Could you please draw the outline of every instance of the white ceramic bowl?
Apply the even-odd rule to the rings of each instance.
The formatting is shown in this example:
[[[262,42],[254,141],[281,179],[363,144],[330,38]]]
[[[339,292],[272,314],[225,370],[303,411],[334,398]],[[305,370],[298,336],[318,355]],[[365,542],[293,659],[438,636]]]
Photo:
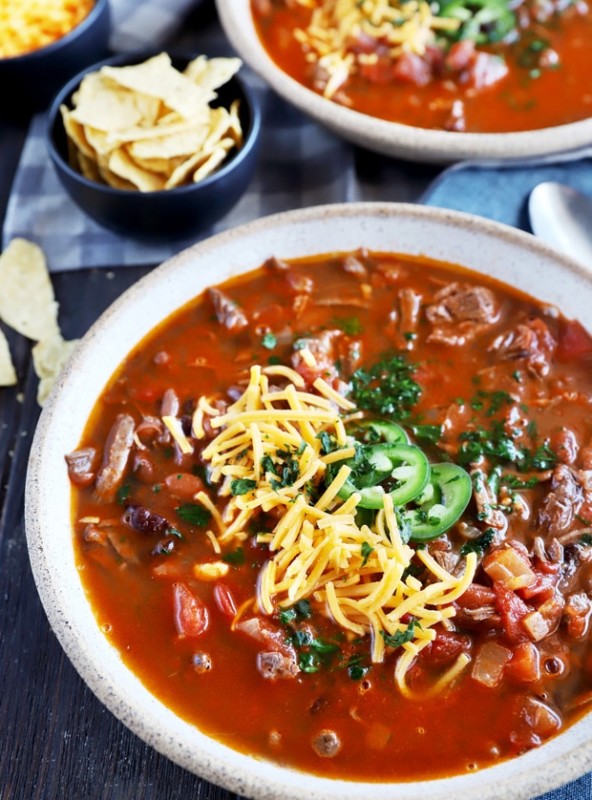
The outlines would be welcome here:
[[[328,100],[298,83],[281,70],[267,54],[257,35],[250,10],[250,0],[216,0],[219,16],[226,34],[239,54],[274,90],[299,109],[347,140],[385,155],[426,162],[445,163],[462,160],[487,159],[505,160],[540,157],[584,147],[592,143],[592,118],[577,122],[540,130],[510,133],[460,133],[437,130],[428,130],[377,119],[350,109]]]
[[[100,318],[83,340],[61,376],[42,415],[33,444],[26,490],[26,522],[28,545],[36,584],[52,628],[78,672],[97,696],[125,725],[156,749],[184,767],[239,794],[264,800],[442,800],[461,797],[465,800],[518,800],[538,794],[592,769],[592,714],[537,750],[480,772],[426,782],[395,784],[350,783],[320,778],[242,755],[213,740],[171,712],[144,687],[100,631],[75,566],[70,517],[70,487],[63,456],[76,447],[96,399],[125,355],[152,327],[211,284],[255,268],[273,254],[286,258],[367,247],[374,250],[426,255],[437,259],[461,264],[496,277],[547,302],[555,303],[568,315],[587,321],[592,297],[592,278],[576,263],[551,251],[527,234],[468,215],[419,206],[386,204],[353,204],[313,208],[269,217],[204,241],[168,261],[129,290]]]

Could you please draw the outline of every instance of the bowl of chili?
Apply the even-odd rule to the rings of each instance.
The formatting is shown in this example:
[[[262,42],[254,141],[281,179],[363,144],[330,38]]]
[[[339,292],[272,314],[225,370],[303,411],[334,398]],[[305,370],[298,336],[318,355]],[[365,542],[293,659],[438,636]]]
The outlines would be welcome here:
[[[246,62],[261,75],[273,89],[306,114],[353,143],[387,155],[420,161],[443,162],[482,158],[507,160],[549,155],[586,146],[592,138],[591,97],[586,83],[587,45],[592,28],[592,14],[587,6],[525,3],[516,9],[511,3],[486,0],[479,2],[404,3],[369,0],[364,3],[315,0],[311,3],[286,0],[217,0],[219,15],[228,37]]]
[[[403,204],[351,204],[296,211],[267,218],[202,242],[169,261],[129,290],[93,326],[67,366],[44,410],[32,448],[26,489],[27,539],[35,580],[51,625],[76,669],[103,703],[134,732],[178,764],[237,793],[259,798],[451,798],[527,798],[577,776],[592,766],[590,700],[589,462],[592,338],[585,328],[591,289],[589,273],[526,234],[467,215]],[[529,295],[536,272],[537,299]]]

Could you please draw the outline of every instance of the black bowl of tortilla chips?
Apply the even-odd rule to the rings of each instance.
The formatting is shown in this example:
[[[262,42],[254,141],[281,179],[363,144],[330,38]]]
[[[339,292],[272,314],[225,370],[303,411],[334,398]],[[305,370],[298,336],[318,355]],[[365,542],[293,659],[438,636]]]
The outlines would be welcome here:
[[[236,73],[242,63],[237,59],[171,57],[165,53],[139,53],[110,59],[87,69],[69,82],[56,97],[48,115],[47,146],[59,178],[72,200],[98,224],[125,236],[152,241],[185,237],[204,232],[235,205],[248,186],[255,168],[261,113],[252,91]]]

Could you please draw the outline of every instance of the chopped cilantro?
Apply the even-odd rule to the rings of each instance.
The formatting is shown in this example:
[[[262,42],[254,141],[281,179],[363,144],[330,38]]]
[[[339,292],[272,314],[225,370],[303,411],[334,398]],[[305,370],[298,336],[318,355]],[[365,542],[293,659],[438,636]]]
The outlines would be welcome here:
[[[537,448],[531,458],[530,464],[532,469],[544,471],[551,469],[555,466],[557,459],[555,454],[551,449],[547,442],[545,442]]]
[[[271,332],[267,332],[261,339],[261,343],[264,348],[271,350],[275,348],[277,344],[277,339],[275,335]]]
[[[154,484],[152,487],[152,491],[154,494],[158,494],[161,490],[162,489],[162,485],[160,484]]]
[[[170,535],[180,539],[184,539],[182,534],[179,530],[172,526],[171,526],[167,528],[167,533]]]
[[[233,566],[242,566],[245,562],[245,556],[243,548],[240,546],[233,551],[222,555],[222,560],[227,563]]]
[[[475,410],[482,410],[488,402],[489,406],[486,412],[486,416],[493,416],[505,405],[511,405],[514,401],[510,394],[502,390],[489,392],[482,390],[478,390],[470,402],[471,407]]]
[[[314,638],[311,632],[305,629],[295,631],[288,637],[288,641],[298,650],[298,654],[299,666],[303,672],[317,672],[326,662],[332,655],[339,651],[339,645],[327,642],[319,638]]]
[[[587,533],[585,533],[581,535],[579,542],[582,544],[587,546],[592,545],[592,535]]]
[[[363,679],[368,672],[370,668],[369,666],[364,666],[359,663],[351,663],[348,667],[348,674],[351,680],[358,681]]]
[[[293,485],[300,475],[300,469],[298,460],[293,456],[301,455],[306,447],[306,442],[302,441],[298,448],[292,448],[287,444],[284,449],[280,448],[276,449],[276,456],[278,460],[276,461],[268,454],[261,459],[261,467],[265,474],[270,474],[275,477],[271,477],[270,484],[274,490]]]
[[[197,526],[202,527],[208,524],[212,514],[205,508],[203,506],[191,503],[186,503],[176,508],[177,515],[185,522]]]
[[[401,577],[401,581],[405,581],[407,577],[411,576],[414,577],[418,577],[422,572],[422,568],[417,564],[411,563],[404,571]]]
[[[540,483],[540,479],[537,477],[533,477],[527,480],[522,480],[514,475],[506,475],[502,477],[502,483],[507,486],[514,489],[525,489],[532,488]]]
[[[335,437],[326,431],[322,431],[317,434],[316,438],[320,440],[321,444],[321,451],[323,455],[326,455],[337,449],[337,443]]]
[[[116,499],[119,504],[124,505],[130,495],[131,491],[131,486],[128,484],[124,484],[119,487],[116,493]]]
[[[492,543],[495,535],[495,530],[492,528],[487,528],[478,538],[465,542],[461,547],[460,551],[461,555],[465,556],[472,552],[479,554],[483,554],[489,547]]]
[[[319,671],[320,666],[318,657],[315,652],[309,651],[299,653],[298,662],[301,670],[306,673],[314,673]]]
[[[301,599],[295,603],[292,607],[283,609],[279,613],[279,619],[282,624],[287,624],[296,620],[307,619],[312,616],[310,601],[306,599]]]
[[[419,424],[411,426],[411,430],[413,434],[418,440],[430,443],[435,444],[441,439],[443,430],[441,425],[424,425]]]
[[[400,630],[391,635],[381,630],[381,634],[384,640],[385,645],[393,648],[397,648],[410,641],[414,638],[416,627],[422,628],[419,622],[417,619],[413,618],[408,624],[406,629],[402,631]]]
[[[379,362],[368,368],[360,368],[353,374],[351,382],[352,388],[350,393],[358,408],[369,410],[382,415],[387,415],[395,420],[408,418],[411,409],[417,402],[421,393],[420,385],[412,378],[416,366],[407,363],[403,356],[397,355]]]
[[[339,318],[335,317],[333,320],[333,324],[349,336],[354,336],[359,334],[363,331],[360,319],[356,316],[350,316],[352,317]]]
[[[281,364],[281,358],[278,356],[273,355],[268,357],[268,364],[272,366]]]
[[[365,540],[361,545],[361,553],[363,560],[361,565],[362,569],[366,564],[372,552],[374,552],[374,548]]]
[[[243,478],[244,479],[235,479],[231,481],[230,489],[233,496],[238,496],[246,494],[252,491],[256,488],[257,484],[255,480]]]
[[[486,457],[495,462],[507,462],[515,464],[520,471],[532,470],[546,470],[552,468],[556,462],[556,457],[546,441],[533,451],[516,443],[514,436],[506,432],[502,423],[496,420],[490,430],[478,426],[475,430],[462,432],[459,436],[460,444],[458,456],[460,464],[464,466],[479,461],[482,457]]]

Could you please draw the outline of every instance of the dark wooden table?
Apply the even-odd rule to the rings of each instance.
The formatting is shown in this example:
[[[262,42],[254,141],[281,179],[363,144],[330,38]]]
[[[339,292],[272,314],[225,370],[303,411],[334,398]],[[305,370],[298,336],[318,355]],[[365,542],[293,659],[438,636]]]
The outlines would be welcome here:
[[[230,800],[234,795],[195,777],[156,753],[128,730],[105,709],[83,683],[63,653],[48,624],[33,582],[27,553],[23,519],[24,488],[28,455],[39,411],[35,401],[36,379],[32,370],[29,342],[7,330],[20,381],[15,389],[0,389],[0,649],[0,800],[210,800]],[[66,339],[81,336],[103,309],[151,267],[118,269],[109,277],[104,269],[85,270],[81,264],[81,270],[52,276],[60,306],[60,320]],[[0,108],[0,219],[2,223],[16,165],[26,134],[26,124],[2,122]],[[194,36],[215,24],[215,12],[211,0],[199,5],[185,21],[170,47],[191,50]],[[355,158],[370,180],[380,167],[380,158],[358,150]],[[400,164],[403,173],[418,175],[417,186],[422,189],[436,174],[436,169]]]

